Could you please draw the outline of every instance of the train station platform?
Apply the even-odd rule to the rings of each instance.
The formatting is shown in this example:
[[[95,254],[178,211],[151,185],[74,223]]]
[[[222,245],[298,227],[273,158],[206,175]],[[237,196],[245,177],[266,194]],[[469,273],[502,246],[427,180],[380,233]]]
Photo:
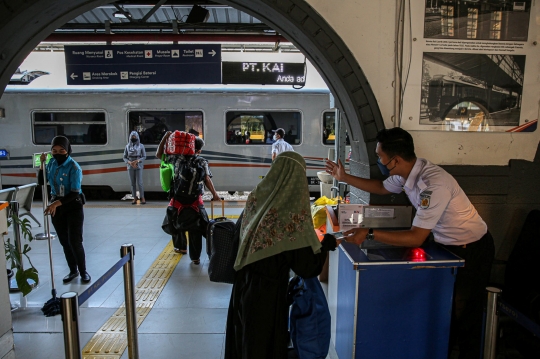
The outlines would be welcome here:
[[[173,253],[170,236],[164,233],[161,228],[167,203],[163,201],[150,201],[145,205],[131,205],[131,201],[90,201],[85,205],[84,240],[88,272],[92,277],[92,282],[86,285],[80,282],[80,277],[65,285],[61,280],[69,271],[59,240],[53,240],[54,278],[58,296],[65,292],[74,291],[80,294],[120,259],[120,246],[126,242],[135,245],[135,282],[140,284],[151,271],[158,257],[165,255],[172,259],[172,272],[156,296],[138,329],[139,358],[184,358],[219,359],[224,357],[224,347],[226,318],[232,286],[228,284],[210,282],[207,274],[208,264],[204,240],[200,266],[193,264],[189,256]],[[29,253],[32,262],[39,272],[40,284],[25,297],[18,293],[10,293],[11,304],[19,307],[12,312],[16,359],[64,358],[64,343],[61,316],[45,317],[41,311],[43,304],[51,298],[51,286],[47,240],[35,240],[30,243],[32,249]],[[84,358],[128,358],[128,349],[116,354],[110,352],[100,356],[84,353],[93,345],[92,350],[96,350],[99,334],[105,332],[108,321],[124,303],[123,274],[119,271],[80,307],[79,320],[80,340]],[[244,206],[243,202],[228,202],[225,212],[227,217],[237,218]],[[41,221],[42,202],[34,202],[32,212]],[[43,228],[31,221],[33,234],[43,233]],[[338,359],[333,346],[327,358]],[[216,216],[221,215],[221,209],[218,205]],[[205,201],[205,206],[210,214],[209,203]]]

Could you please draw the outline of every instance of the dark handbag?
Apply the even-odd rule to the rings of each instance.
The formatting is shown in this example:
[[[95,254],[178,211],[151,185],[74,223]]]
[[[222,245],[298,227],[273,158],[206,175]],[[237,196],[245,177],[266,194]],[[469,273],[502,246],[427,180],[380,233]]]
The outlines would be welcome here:
[[[165,233],[170,235],[174,235],[176,232],[176,230],[174,226],[174,222],[176,221],[177,213],[177,209],[171,206],[168,206],[166,212],[162,225],[162,228]]]

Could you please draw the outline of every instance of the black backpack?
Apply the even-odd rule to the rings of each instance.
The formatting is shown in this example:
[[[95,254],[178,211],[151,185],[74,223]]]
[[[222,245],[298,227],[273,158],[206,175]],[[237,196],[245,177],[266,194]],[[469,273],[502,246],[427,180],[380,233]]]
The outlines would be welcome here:
[[[174,177],[174,198],[185,204],[184,200],[196,200],[203,191],[205,175],[206,175],[203,165],[203,159],[196,156],[190,156],[181,161],[179,170],[177,176]]]

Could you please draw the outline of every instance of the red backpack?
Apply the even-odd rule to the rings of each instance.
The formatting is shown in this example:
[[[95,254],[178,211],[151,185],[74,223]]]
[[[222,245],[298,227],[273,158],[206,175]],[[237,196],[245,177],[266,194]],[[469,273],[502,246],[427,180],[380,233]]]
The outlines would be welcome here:
[[[195,155],[195,135],[182,131],[176,130],[168,138],[165,150],[165,154],[178,155]]]

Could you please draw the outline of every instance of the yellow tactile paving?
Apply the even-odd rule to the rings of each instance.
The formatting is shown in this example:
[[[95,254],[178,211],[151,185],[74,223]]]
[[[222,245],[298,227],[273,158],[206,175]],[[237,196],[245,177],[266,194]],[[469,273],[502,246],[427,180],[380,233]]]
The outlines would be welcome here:
[[[137,327],[139,327],[147,316],[155,303],[182,256],[174,252],[171,240],[138,283],[135,288],[137,320]],[[127,346],[127,339],[125,311],[125,305],[123,304],[107,321],[90,340],[83,349],[83,359],[120,359]]]

